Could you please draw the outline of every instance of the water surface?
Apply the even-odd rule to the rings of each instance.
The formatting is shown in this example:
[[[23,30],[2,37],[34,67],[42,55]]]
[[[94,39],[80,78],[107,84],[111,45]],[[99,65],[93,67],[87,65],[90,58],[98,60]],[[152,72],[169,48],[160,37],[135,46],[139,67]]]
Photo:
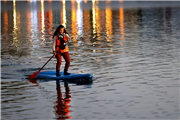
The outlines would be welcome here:
[[[86,1],[74,2],[75,1],[62,2],[57,1],[49,2],[45,1],[25,2],[1,2],[1,98],[1,111],[2,119],[17,119],[19,120],[30,119],[123,119],[179,119],[179,52],[180,11],[179,2],[110,2],[96,2]],[[69,43],[71,62],[69,72],[78,73],[89,73],[94,75],[94,80],[91,84],[78,85],[74,83],[67,83],[51,80],[47,81],[43,80],[29,81],[25,78],[32,74],[31,73],[39,70],[52,54],[52,35],[56,28],[60,24],[64,24],[73,39]],[[43,70],[55,70],[56,59],[54,57],[46,66]],[[61,71],[63,71],[65,63],[63,59]]]

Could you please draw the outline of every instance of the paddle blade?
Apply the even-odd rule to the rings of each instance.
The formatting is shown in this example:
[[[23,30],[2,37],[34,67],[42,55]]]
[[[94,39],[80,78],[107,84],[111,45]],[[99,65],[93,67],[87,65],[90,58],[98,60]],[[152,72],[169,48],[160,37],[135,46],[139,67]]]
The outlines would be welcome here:
[[[35,79],[39,72],[40,71],[36,72],[35,72],[31,74],[32,75],[27,78],[28,79]]]

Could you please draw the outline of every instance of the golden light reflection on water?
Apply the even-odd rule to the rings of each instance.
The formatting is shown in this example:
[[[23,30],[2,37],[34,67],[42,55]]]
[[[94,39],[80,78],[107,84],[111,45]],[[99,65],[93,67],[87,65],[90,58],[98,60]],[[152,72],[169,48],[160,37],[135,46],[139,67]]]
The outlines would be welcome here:
[[[17,1],[13,0],[13,21],[14,25],[13,30],[13,43],[12,44],[17,48],[20,43],[20,41],[18,41],[21,35],[20,28],[17,26],[20,26],[21,22],[20,17],[20,13],[18,12],[16,12],[16,2]]]
[[[97,33],[96,28],[96,17],[95,4],[95,0],[92,0],[92,8],[93,22],[93,34],[94,34],[93,38],[97,37],[95,35],[96,31]]]
[[[78,0],[77,3],[77,10],[76,7],[76,2],[77,1],[73,0],[71,2],[72,6],[71,11],[71,25],[72,31],[71,29],[72,34],[72,38],[74,49],[74,51],[78,51],[76,49],[79,45],[76,43],[78,42],[76,38],[78,36],[76,35],[81,36],[84,32],[86,35],[85,39],[85,43],[89,43],[91,42],[90,37],[92,36],[91,29],[91,22],[92,20],[93,33],[93,37],[98,37],[95,39],[99,40],[94,43],[94,46],[98,45],[97,47],[101,48],[102,46],[102,40],[101,42],[102,37],[100,37],[102,32],[103,32],[102,27],[103,29],[103,17],[104,15],[105,25],[104,23],[106,34],[107,46],[111,47],[109,51],[110,51],[110,54],[113,54],[113,42],[112,31],[113,33],[112,26],[112,12],[110,4],[109,5],[110,1],[106,3],[107,5],[105,9],[105,12],[104,10],[100,10],[98,5],[95,3],[99,3],[98,1],[92,0],[92,14],[91,16],[91,11],[88,9],[84,9],[82,12],[81,2],[83,1]],[[39,24],[41,28],[40,30],[42,34],[40,36],[44,42],[45,38],[45,26],[48,26],[48,31],[52,29],[53,29],[53,14],[51,1],[49,4],[49,9],[47,13],[45,13],[44,8],[44,0],[41,0],[41,12],[39,16]],[[120,32],[121,33],[120,42],[121,46],[123,46],[125,33],[124,32],[124,13],[122,5],[119,10]],[[61,15],[61,21],[64,26],[66,26],[67,19],[66,16],[66,1],[62,0],[63,8],[62,6]],[[14,33],[16,32],[15,29],[17,25],[16,19],[17,15],[15,7],[14,8]],[[32,21],[29,18],[27,13],[27,19],[28,25],[30,25]],[[48,24],[45,24],[45,20],[48,15]],[[93,50],[93,52],[101,52],[100,48],[99,50]],[[52,35],[52,32],[48,33]],[[15,0],[14,2],[14,7],[15,5]]]
[[[85,41],[85,43],[90,43],[91,32],[90,29],[91,26],[89,20],[90,22],[90,11],[87,9],[86,8],[83,12],[84,20],[83,21],[84,27],[83,25],[84,29],[83,27],[84,33],[86,37],[84,37]]]
[[[4,30],[5,38],[4,39],[7,44],[6,48],[6,52],[8,52],[9,48],[9,44],[8,35],[8,29],[9,27],[8,20],[9,22],[8,18],[8,14],[6,9],[4,12],[4,28],[5,32]]]
[[[83,10],[82,12],[81,1],[79,0],[77,0],[77,19],[76,17],[77,22],[76,20],[78,27],[78,31],[77,32],[78,36],[82,37],[83,35],[83,12],[82,14]]]
[[[66,18],[66,1],[64,0],[62,0],[63,4],[63,10],[61,12],[61,24],[63,24],[66,29],[66,21],[67,23]]]
[[[16,28],[17,30],[16,21],[16,2],[17,1],[13,0],[13,16],[14,28],[14,35],[15,33]]]
[[[87,0],[84,0],[84,3],[87,3]]]
[[[77,39],[76,38],[77,34],[76,21],[76,11],[75,4],[75,0],[72,0],[71,2],[72,6],[71,11],[71,24],[72,32],[71,30],[72,36],[73,46],[75,47],[74,50],[75,51],[77,51],[76,48],[77,47],[79,46],[75,43],[77,43]]]
[[[124,32],[124,11],[122,5],[119,10],[119,15],[120,27],[120,31],[121,35],[120,40],[120,45],[123,46],[125,33]]]
[[[99,0],[96,0],[96,4],[99,4]]]
[[[107,37],[107,41],[112,43],[111,34],[112,36],[112,11],[110,6],[108,5],[106,8],[106,31]]]
[[[98,3],[98,1],[97,1],[94,2],[93,0],[93,10],[94,8],[93,15],[94,19],[93,20],[93,25],[94,25],[93,29],[94,33],[97,33],[93,35],[95,36],[93,37],[96,37],[98,41],[95,42],[95,44],[97,44],[100,49],[102,46],[102,42],[100,41],[101,39],[100,35],[101,37],[100,32],[101,34],[101,26],[102,28],[101,23],[101,11],[99,10],[99,6],[97,5]],[[96,52],[101,52],[101,50],[93,50],[94,54]],[[97,3],[95,5],[95,2]]]
[[[42,40],[45,41],[45,34],[44,36],[45,32],[45,25],[44,20],[45,22],[44,13],[44,0],[41,0],[41,30],[42,36]],[[43,43],[44,42],[40,43],[43,44]]]
[[[50,3],[49,4],[49,8],[50,8],[48,12],[49,17],[48,15],[49,21],[49,34],[52,35],[53,33],[52,28],[53,30],[53,16],[52,7],[52,3],[53,2],[49,1]]]
[[[106,3],[110,3],[111,1],[112,0],[107,0]]]
[[[35,2],[40,1],[42,0],[27,0],[27,2]]]
[[[8,26],[9,28],[8,19],[8,14],[6,9],[4,12],[4,31],[5,29],[4,33],[5,35],[8,35]],[[6,37],[5,39],[7,39],[7,36]]]
[[[76,0],[75,2],[75,0],[71,0],[71,5],[75,5]]]
[[[101,10],[100,12],[99,8],[97,4],[95,10],[96,10],[95,15],[96,20],[95,18],[96,22],[97,35],[98,37],[97,36],[97,40],[100,40],[100,36],[99,38],[101,31],[101,26],[102,28],[101,23]]]
[[[95,0],[92,0],[92,13],[93,21],[92,19],[93,25],[93,38],[96,38],[96,36],[98,41],[99,39],[100,41],[100,37],[97,37],[98,36],[100,36],[101,29],[100,31],[101,23],[100,21],[101,19],[100,11],[98,5],[97,5],[99,2]],[[100,47],[101,42],[99,41],[98,43],[96,42],[93,43],[95,44],[99,44],[98,48],[99,47]],[[93,50],[94,53],[98,52],[96,51],[98,50]]]
[[[12,42],[11,40],[9,40],[11,45],[13,46],[9,46],[10,49],[6,51],[10,54],[14,56],[15,55],[19,56],[18,57],[17,59],[21,58],[19,57],[26,55],[24,56],[29,55],[29,52],[27,52],[27,48],[28,50],[30,46],[28,41],[26,39],[28,38],[24,39],[23,39],[25,35],[23,33],[24,27],[22,27],[22,24],[26,25],[24,23],[23,21],[22,23],[23,18],[23,15],[21,18],[21,14],[19,9],[17,12],[16,5],[16,1],[14,0],[13,3],[13,38]],[[28,45],[28,47],[25,46]],[[29,16],[31,16],[30,14]]]
[[[124,50],[124,44],[125,40],[124,39],[125,35],[124,28],[124,10],[122,4],[119,9],[119,19],[120,25],[119,23],[121,37],[120,38],[120,39],[121,51],[122,49],[121,54],[125,55],[123,54],[125,54],[123,50]],[[125,67],[124,64],[126,63],[122,63],[121,62],[123,71],[125,71]],[[126,78],[126,76],[123,77]]]
[[[31,13],[30,9],[27,9],[26,14],[26,20],[27,18],[26,27],[26,32],[27,36],[30,36],[32,30],[30,26],[31,26],[32,22],[31,24]],[[26,38],[31,42],[32,42],[31,37]]]
[[[123,0],[119,0],[120,3],[123,3]]]

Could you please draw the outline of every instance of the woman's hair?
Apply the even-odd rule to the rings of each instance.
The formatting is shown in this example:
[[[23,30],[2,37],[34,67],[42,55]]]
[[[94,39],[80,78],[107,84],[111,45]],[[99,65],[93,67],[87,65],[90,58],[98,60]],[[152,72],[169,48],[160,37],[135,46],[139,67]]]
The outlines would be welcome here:
[[[53,39],[55,35],[59,34],[60,29],[64,28],[64,32],[65,34],[69,34],[65,27],[63,25],[59,25],[56,29],[53,35]]]

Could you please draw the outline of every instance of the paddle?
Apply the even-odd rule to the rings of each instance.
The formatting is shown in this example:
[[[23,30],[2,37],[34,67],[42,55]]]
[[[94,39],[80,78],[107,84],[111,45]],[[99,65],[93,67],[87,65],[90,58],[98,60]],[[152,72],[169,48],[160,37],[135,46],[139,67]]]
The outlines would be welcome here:
[[[42,68],[40,68],[38,72],[35,72],[31,74],[32,75],[27,78],[28,79],[35,79],[38,74],[43,68],[54,56],[54,53],[53,56],[44,64]],[[62,45],[58,48],[60,49],[63,45]]]
[[[35,79],[35,78],[38,74],[48,62],[52,59],[54,55],[43,65],[43,67],[37,72],[35,72],[31,74],[32,75],[27,78],[28,79]]]

